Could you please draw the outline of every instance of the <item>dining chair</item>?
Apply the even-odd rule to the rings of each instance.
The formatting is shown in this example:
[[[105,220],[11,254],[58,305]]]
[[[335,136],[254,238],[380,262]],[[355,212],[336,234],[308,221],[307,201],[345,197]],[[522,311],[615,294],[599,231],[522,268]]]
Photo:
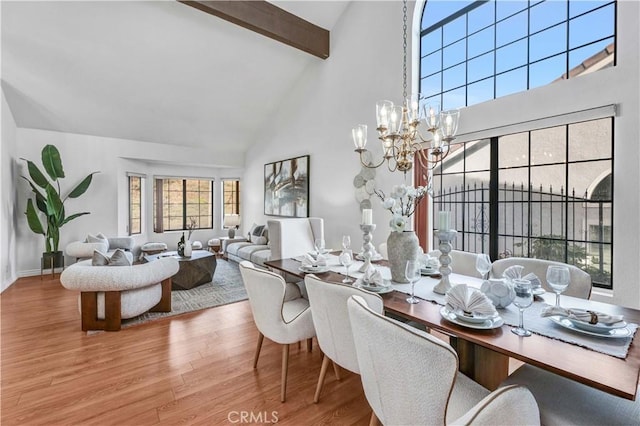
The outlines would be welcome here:
[[[388,260],[388,255],[387,244],[385,241],[378,246],[378,251],[383,258],[383,259]]]
[[[309,302],[300,296],[292,297],[284,278],[277,274],[257,268],[249,261],[241,261],[240,266],[240,271],[248,296],[255,323],[259,331],[259,335],[253,365],[253,369],[257,368],[258,360],[264,337],[282,345],[281,402],[285,402],[289,354],[289,345],[306,339],[310,339],[316,335]]]
[[[476,269],[476,263],[477,253],[456,250],[452,250],[449,254],[451,258],[451,268],[453,273],[463,275],[479,278],[483,277]],[[430,256],[439,258],[442,253],[438,250],[433,250],[428,253]]]
[[[324,355],[323,361],[314,397],[314,403],[318,402],[325,378],[329,363],[333,363],[335,370],[337,365],[357,374],[360,374],[355,347],[352,334],[347,307],[347,301],[351,295],[358,295],[363,298],[374,311],[381,314],[383,310],[383,302],[380,296],[355,287],[341,284],[324,282],[314,275],[310,274],[305,276],[305,281],[312,313],[313,321],[317,335],[318,344]]]
[[[503,424],[534,425],[540,424],[538,407],[532,394],[524,387],[516,385],[506,386],[491,393],[485,388],[458,372],[458,357],[453,348],[446,343],[428,334],[404,325],[392,319],[383,316],[369,308],[366,301],[358,296],[352,296],[348,301],[348,308],[365,395],[377,418],[384,424],[470,424],[497,425]]]
[[[541,423],[547,426],[560,425],[594,425],[623,426],[640,424],[640,397],[633,401],[621,398],[530,365],[525,364],[506,379],[503,385],[515,383],[526,385],[535,397],[539,406],[540,411]]]
[[[592,284],[591,276],[586,272],[575,266],[549,260],[520,257],[510,257],[508,258],[496,260],[492,265],[491,275],[500,278],[506,269],[511,266],[518,265],[525,267],[522,273],[524,275],[532,272],[540,279],[542,286],[546,291],[554,292],[548,285],[546,279],[546,275],[548,267],[554,265],[568,267],[570,272],[570,284],[562,294],[589,300],[591,294]]]

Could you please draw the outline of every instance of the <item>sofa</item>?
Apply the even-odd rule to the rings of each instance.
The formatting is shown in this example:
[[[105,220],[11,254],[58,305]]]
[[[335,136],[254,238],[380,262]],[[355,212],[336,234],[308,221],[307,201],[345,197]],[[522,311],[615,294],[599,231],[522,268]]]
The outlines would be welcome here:
[[[260,226],[254,225],[246,236],[241,239],[223,240],[223,249],[227,258],[239,262],[246,260],[263,267],[265,261],[289,258],[305,254],[314,250],[314,240],[320,238],[324,238],[324,224],[322,218],[287,218],[267,220],[267,226],[255,231]]]
[[[88,235],[84,241],[77,241],[69,243],[65,248],[65,255],[75,258],[76,261],[83,259],[88,259],[93,256],[94,250],[108,255],[112,255],[116,249],[120,249],[125,250],[126,254],[130,261],[134,261],[132,251],[134,248],[134,239],[128,236],[122,237],[107,237],[100,233],[96,235]]]

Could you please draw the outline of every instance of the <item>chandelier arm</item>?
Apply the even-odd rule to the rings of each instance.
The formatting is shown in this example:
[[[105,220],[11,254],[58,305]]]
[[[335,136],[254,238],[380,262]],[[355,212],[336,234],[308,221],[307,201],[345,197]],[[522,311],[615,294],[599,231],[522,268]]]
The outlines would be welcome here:
[[[363,157],[363,153],[366,152],[371,152],[363,148],[363,150],[356,150],[356,152],[360,151],[360,161],[362,165],[363,166],[369,168],[376,168],[381,166],[384,162],[386,158],[385,159],[384,155],[380,162],[376,165],[371,165],[364,162]]]

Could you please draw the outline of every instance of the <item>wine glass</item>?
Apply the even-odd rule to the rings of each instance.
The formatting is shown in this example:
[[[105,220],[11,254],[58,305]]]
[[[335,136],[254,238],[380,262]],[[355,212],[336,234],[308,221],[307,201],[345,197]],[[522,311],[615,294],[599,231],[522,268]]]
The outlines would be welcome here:
[[[350,236],[348,235],[343,235],[342,240],[342,246],[343,250],[350,249],[351,241]]]
[[[316,251],[317,255],[323,254],[325,250],[325,242],[323,238],[319,238],[314,240],[314,247]]]
[[[406,262],[405,272],[405,276],[407,280],[411,283],[411,296],[405,300],[411,304],[415,304],[420,302],[420,299],[416,298],[414,294],[415,284],[420,278],[420,261],[416,260],[414,261],[410,260]]]
[[[570,282],[570,273],[568,267],[564,266],[558,266],[554,265],[548,267],[547,271],[546,278],[548,284],[553,290],[556,294],[556,301],[555,306],[560,308],[560,294],[566,289]]]
[[[347,249],[343,250],[339,257],[340,264],[346,267],[346,276],[342,281],[342,283],[350,283],[354,281],[350,279],[349,274],[349,266],[352,264],[353,260],[353,253],[351,249]]]
[[[476,269],[482,276],[483,281],[485,278],[485,274],[487,274],[491,269],[491,261],[488,254],[480,253],[478,253],[476,259]]]
[[[516,297],[515,298],[512,303],[519,308],[519,326],[516,328],[512,328],[511,331],[518,336],[525,337],[531,336],[532,333],[524,328],[523,321],[523,315],[524,309],[530,306],[533,302],[532,284],[529,280],[517,279],[512,280]]]

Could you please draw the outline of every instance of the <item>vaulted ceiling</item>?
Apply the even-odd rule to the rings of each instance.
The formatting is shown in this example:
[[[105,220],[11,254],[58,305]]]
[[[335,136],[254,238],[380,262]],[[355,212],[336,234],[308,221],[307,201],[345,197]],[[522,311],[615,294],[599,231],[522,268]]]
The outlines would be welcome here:
[[[308,64],[324,60],[175,1],[105,2],[20,2],[2,1],[2,85],[17,125],[23,127],[198,147],[210,147],[242,153],[252,144],[296,80],[301,78]],[[328,30],[332,29],[348,5],[349,1],[273,1],[277,6]]]

